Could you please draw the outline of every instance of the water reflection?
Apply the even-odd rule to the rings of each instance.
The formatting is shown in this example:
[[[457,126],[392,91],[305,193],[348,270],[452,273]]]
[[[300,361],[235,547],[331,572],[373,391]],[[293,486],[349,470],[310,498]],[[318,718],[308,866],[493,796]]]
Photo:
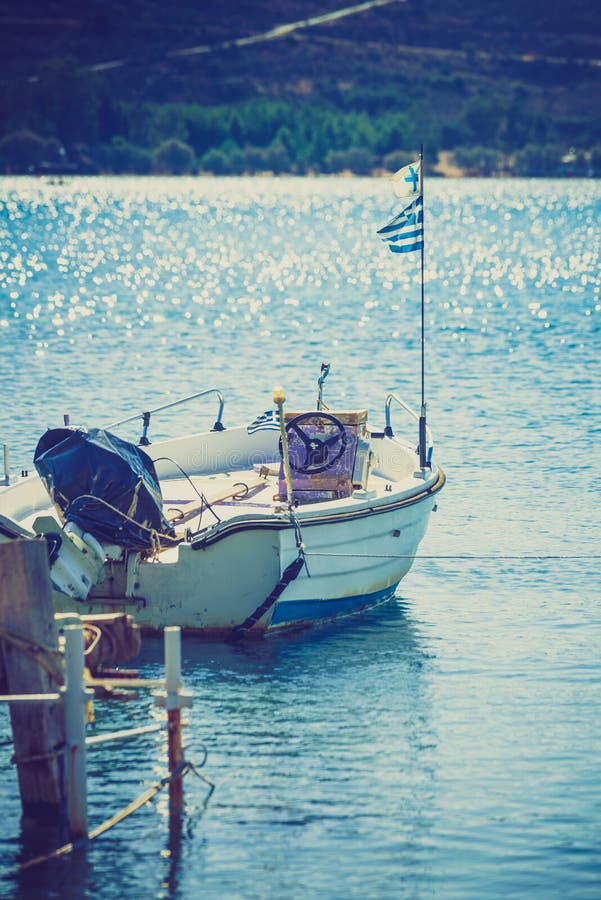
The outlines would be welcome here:
[[[91,896],[90,887],[93,880],[93,867],[88,855],[86,848],[79,848],[66,856],[19,871],[17,867],[40,855],[49,854],[64,843],[64,830],[50,827],[45,834],[39,833],[35,839],[31,833],[28,837],[22,836],[21,851],[16,862],[13,877],[4,875],[4,885],[11,883],[13,889],[10,896],[13,900],[48,900],[53,897],[59,897],[63,900],[85,900]],[[0,893],[3,887],[0,881]]]
[[[418,626],[405,603],[397,600],[360,618],[310,631],[235,645],[185,638],[183,649],[184,682],[195,694],[190,753],[193,759],[195,739],[201,736],[208,749],[207,773],[217,785],[203,831],[203,862],[189,862],[212,897],[228,878],[229,891],[239,892],[251,872],[258,874],[259,861],[253,857],[252,846],[269,836],[274,868],[281,867],[302,886],[308,871],[323,871],[316,881],[326,893],[333,873],[325,847],[334,844],[343,855],[356,854],[359,870],[377,839],[381,855],[401,870],[417,868],[435,815],[433,754],[438,741],[431,721],[427,681],[423,677],[432,661]],[[148,640],[143,647],[141,666],[154,673],[161,669],[161,640]],[[240,836],[234,871],[228,871],[224,855],[234,836]],[[382,837],[378,823],[383,815],[396,823],[392,832]],[[324,859],[315,862],[316,842],[323,845]]]
[[[86,897],[101,884],[103,900],[130,895],[134,881],[140,896],[174,897],[185,895],[191,884],[202,885],[209,896],[221,896],[224,883],[233,894],[244,896],[244,883],[259,864],[251,851],[257,840],[274,843],[274,865],[286,866],[290,878],[306,878],[308,859],[316,851],[308,835],[318,835],[318,842],[349,843],[362,857],[364,841],[373,845],[382,813],[398,823],[398,830],[379,843],[397,866],[415,868],[433,818],[431,749],[437,743],[429,716],[428,689],[422,677],[431,659],[408,605],[399,599],[354,619],[316,629],[237,644],[183,638],[183,675],[186,688],[193,691],[195,703],[185,737],[186,757],[193,762],[203,759],[201,745],[208,747],[208,762],[203,770],[217,785],[205,817],[202,808],[207,786],[188,775],[184,784],[185,810],[181,817],[170,817],[166,793],[80,852],[19,875],[14,882],[17,897],[30,900],[49,896]],[[93,825],[117,810],[130,795],[165,772],[163,736],[123,746],[96,750],[89,760],[90,820]],[[125,704],[98,704],[97,720],[110,719],[110,729],[143,722],[150,712],[146,700]],[[163,670],[163,638],[146,636],[136,665],[144,677],[160,677]],[[22,835],[20,857],[23,861],[59,845],[59,837],[47,832],[27,841]],[[328,893],[329,857],[323,859],[323,890]],[[231,842],[236,845],[237,861],[231,869]]]
[[[316,627],[270,635],[259,639],[233,642],[208,640],[184,633],[182,644],[182,665],[185,680],[209,675],[226,678],[248,676],[260,678],[266,675],[288,677],[301,666],[305,669],[314,665],[327,670],[334,666],[342,677],[349,675],[364,662],[363,654],[368,652],[373,665],[392,655],[399,658],[409,658],[418,669],[427,657],[422,649],[418,625],[413,621],[408,603],[400,599],[395,599],[363,614]],[[136,665],[156,674],[163,665],[163,638],[155,635],[145,635]]]

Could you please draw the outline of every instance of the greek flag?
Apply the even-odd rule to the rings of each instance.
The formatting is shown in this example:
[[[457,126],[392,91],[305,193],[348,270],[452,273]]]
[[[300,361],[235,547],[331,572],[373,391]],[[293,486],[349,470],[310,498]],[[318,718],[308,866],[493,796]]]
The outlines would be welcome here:
[[[390,179],[395,195],[400,198],[414,198],[422,193],[421,170],[421,158],[411,164],[402,168],[392,175]]]
[[[423,248],[423,197],[420,195],[385,226],[378,230],[377,234],[381,235],[382,240],[387,243],[392,252],[405,253]]]
[[[251,424],[247,426],[247,433],[251,435],[260,430],[280,430],[278,410],[267,410],[256,418]]]

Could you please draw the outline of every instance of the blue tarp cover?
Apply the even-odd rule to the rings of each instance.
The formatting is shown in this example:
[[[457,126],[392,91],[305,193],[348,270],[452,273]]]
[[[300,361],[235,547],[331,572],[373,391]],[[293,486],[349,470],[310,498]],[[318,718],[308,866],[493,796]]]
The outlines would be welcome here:
[[[82,429],[59,428],[48,430],[39,441],[34,456],[34,464],[63,520],[72,522],[101,541],[119,545],[129,549],[146,549],[152,547],[151,532],[173,536],[173,530],[163,515],[161,491],[153,462],[149,456],[137,446],[101,429]]]

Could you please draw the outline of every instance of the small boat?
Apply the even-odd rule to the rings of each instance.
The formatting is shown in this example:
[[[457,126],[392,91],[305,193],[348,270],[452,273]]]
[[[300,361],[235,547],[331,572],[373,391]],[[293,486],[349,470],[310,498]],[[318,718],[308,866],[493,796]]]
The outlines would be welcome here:
[[[385,398],[383,429],[371,426],[365,409],[328,410],[323,402],[323,383],[330,366],[323,365],[315,410],[285,411],[282,389],[274,393],[275,406],[247,424],[225,429],[223,422],[224,396],[214,388],[128,418],[103,429],[67,426],[48,430],[39,440],[34,460],[37,471],[0,488],[0,540],[42,534],[47,541],[57,611],[129,612],[142,629],[155,630],[171,624],[205,636],[239,638],[311,625],[358,613],[390,599],[411,566],[446,478],[432,459],[432,434],[426,428],[427,444],[422,450],[392,433],[391,408],[397,404],[419,421],[411,408],[392,392]],[[210,431],[150,443],[150,419],[177,405],[212,395],[218,399],[218,415]],[[139,418],[143,427],[138,446],[115,435],[115,429]]]
[[[274,389],[272,407],[250,422],[226,429],[223,423],[224,396],[211,388],[101,428],[50,428],[39,440],[34,459],[37,473],[8,484],[0,491],[0,540],[43,533],[47,541],[57,610],[86,613],[123,612],[131,614],[142,630],[174,625],[208,636],[239,638],[302,627],[358,613],[389,600],[412,564],[446,477],[432,459],[433,439],[426,421],[424,386],[424,323],[422,147],[419,159],[391,177],[404,209],[378,233],[393,252],[403,254],[421,249],[422,392],[420,416],[393,392],[384,399],[384,427],[372,425],[366,409],[327,409],[322,393],[330,365],[322,363],[315,409],[286,411],[283,389]],[[207,396],[218,397],[218,414],[211,430],[150,443],[150,419],[173,407]],[[391,421],[392,404],[400,406],[418,422],[418,446],[394,434]],[[143,425],[138,446],[119,437],[114,431],[140,418]]]

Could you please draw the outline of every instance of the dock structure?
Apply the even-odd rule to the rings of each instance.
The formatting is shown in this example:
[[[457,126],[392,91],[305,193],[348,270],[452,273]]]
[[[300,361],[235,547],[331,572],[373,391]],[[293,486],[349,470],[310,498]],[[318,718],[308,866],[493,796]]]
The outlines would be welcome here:
[[[37,821],[64,814],[67,795],[64,752],[65,748],[64,707],[58,691],[63,682],[62,666],[59,659],[58,634],[55,621],[46,542],[43,538],[11,540],[0,545],[0,680],[7,694],[15,697],[10,706],[14,751],[24,818]],[[25,694],[29,703],[18,699]]]
[[[39,823],[48,819],[67,825],[72,842],[53,852],[55,856],[72,850],[75,845],[100,835],[168,785],[171,827],[176,826],[181,816],[183,800],[182,777],[195,767],[183,755],[181,710],[192,705],[192,695],[183,689],[181,675],[181,628],[165,627],[165,678],[160,681],[121,676],[117,670],[103,671],[104,653],[97,657],[98,670],[92,677],[86,670],[84,629],[86,617],[71,615],[54,616],[46,541],[42,538],[18,538],[0,544],[0,692],[0,700],[9,703],[24,820]],[[129,740],[167,728],[169,774],[128,808],[89,832],[88,828],[86,773],[87,749],[109,742]],[[155,689],[155,704],[167,711],[167,725],[156,724],[86,738],[87,708],[95,688],[109,689],[116,683],[129,687]],[[96,631],[91,648],[99,647],[101,629],[114,626],[111,642],[139,649],[139,635],[127,616],[118,615],[93,618],[92,628]],[[208,798],[214,789],[211,782],[199,775],[209,788]],[[107,658],[111,663],[121,661],[112,654]],[[31,860],[27,866],[43,860]]]

